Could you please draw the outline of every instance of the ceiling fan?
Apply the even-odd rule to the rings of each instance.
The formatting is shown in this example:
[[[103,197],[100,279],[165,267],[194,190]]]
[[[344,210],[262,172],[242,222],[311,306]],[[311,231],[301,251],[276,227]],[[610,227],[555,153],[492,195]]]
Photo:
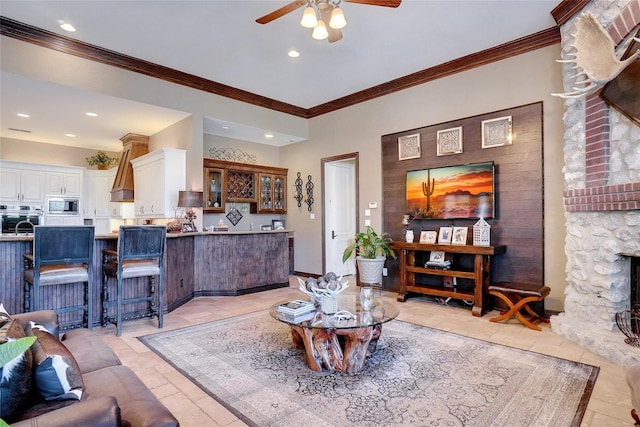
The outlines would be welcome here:
[[[400,5],[401,0],[294,0],[294,1],[262,17],[256,19],[256,23],[266,24],[306,5],[301,22],[302,27],[313,28],[312,38],[320,40],[327,38],[330,43],[338,41],[342,38],[342,33],[341,29],[346,26],[346,21],[343,13],[339,6],[342,1],[376,6],[381,6],[395,8]]]

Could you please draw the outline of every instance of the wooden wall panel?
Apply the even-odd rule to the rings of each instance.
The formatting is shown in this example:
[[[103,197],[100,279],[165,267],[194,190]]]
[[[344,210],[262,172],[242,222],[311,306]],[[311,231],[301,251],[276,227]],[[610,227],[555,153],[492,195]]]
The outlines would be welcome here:
[[[491,243],[507,245],[506,253],[492,259],[492,281],[515,281],[544,283],[543,222],[543,165],[542,102],[527,105],[388,135],[382,136],[383,201],[383,230],[389,233],[394,240],[404,240],[404,231],[401,224],[402,215],[406,213],[406,171],[481,162],[493,161],[495,165],[495,188],[496,218],[487,221],[492,225],[491,234]],[[489,119],[512,115],[513,145],[482,149],[481,121]],[[446,156],[436,156],[437,130],[463,126],[463,153]],[[398,161],[398,137],[418,133],[421,137],[421,158]],[[411,226],[418,240],[421,230],[436,230],[442,226],[472,226],[477,220],[449,220],[413,219]],[[385,288],[398,289],[398,274],[397,261],[389,259],[387,263],[389,275],[385,281]]]

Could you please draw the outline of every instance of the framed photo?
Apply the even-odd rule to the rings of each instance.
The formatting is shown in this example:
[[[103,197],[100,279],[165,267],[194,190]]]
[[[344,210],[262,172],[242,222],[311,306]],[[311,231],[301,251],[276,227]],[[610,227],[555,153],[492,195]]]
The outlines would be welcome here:
[[[431,251],[429,261],[432,262],[443,262],[445,259],[445,252],[443,251]]]
[[[272,226],[273,225],[261,225],[260,228],[261,231],[271,231],[273,229]]]
[[[453,227],[452,235],[452,239],[451,243],[454,245],[466,245],[467,241],[467,237],[468,229],[467,227]]]
[[[450,244],[451,242],[452,237],[453,227],[440,227],[439,231],[438,240],[438,244]]]
[[[437,156],[441,156],[455,154],[463,153],[462,136],[462,127],[457,127],[438,131],[437,132]]]
[[[183,223],[182,226],[182,231],[183,233],[192,232],[194,231],[192,227],[189,223]]]
[[[421,154],[420,134],[414,134],[410,135],[404,136],[398,138],[398,146],[399,160],[404,160],[411,159],[420,158]]]
[[[437,232],[435,231],[421,231],[420,239],[420,243],[427,244],[435,244],[437,239]]]
[[[284,230],[285,228],[285,220],[272,220],[272,230]]]
[[[512,144],[512,115],[498,118],[482,121],[482,148],[489,148],[503,146]]]

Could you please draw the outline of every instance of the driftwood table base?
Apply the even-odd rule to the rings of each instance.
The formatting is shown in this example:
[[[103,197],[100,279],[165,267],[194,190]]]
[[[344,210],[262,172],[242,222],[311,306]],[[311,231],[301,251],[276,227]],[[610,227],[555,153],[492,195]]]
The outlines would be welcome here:
[[[333,329],[313,328],[296,325],[291,325],[292,341],[297,348],[305,350],[308,364],[311,370],[332,372],[339,371],[354,374],[360,371],[364,368],[367,359],[375,350],[381,333],[382,325],[378,324],[374,326],[350,329]]]

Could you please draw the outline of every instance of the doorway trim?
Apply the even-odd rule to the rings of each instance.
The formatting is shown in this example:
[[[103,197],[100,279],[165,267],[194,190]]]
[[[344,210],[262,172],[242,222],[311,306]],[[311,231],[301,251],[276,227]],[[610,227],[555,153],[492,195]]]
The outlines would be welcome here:
[[[325,274],[326,266],[326,243],[325,239],[326,225],[325,198],[326,196],[325,191],[326,187],[325,182],[325,165],[332,162],[348,160],[354,160],[355,166],[355,175],[354,179],[355,191],[355,218],[356,230],[358,229],[359,219],[359,152],[355,152],[324,158],[321,159],[321,172],[322,192],[321,190],[322,210],[323,214],[322,219],[322,269]]]

